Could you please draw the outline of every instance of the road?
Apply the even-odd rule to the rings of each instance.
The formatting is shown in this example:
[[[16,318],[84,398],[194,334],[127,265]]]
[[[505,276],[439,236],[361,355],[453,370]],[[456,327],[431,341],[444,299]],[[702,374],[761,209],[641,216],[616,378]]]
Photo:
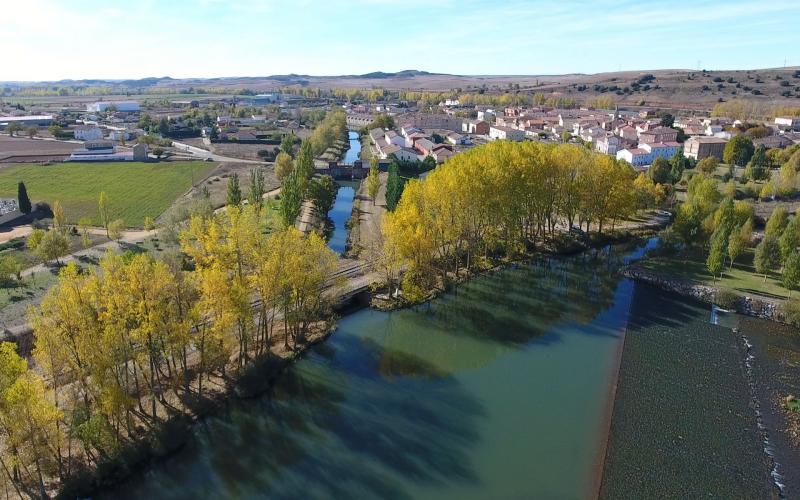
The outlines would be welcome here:
[[[210,151],[183,143],[175,141],[173,141],[172,146],[180,151],[188,153],[197,158],[203,160],[210,158],[214,161],[221,162],[237,163],[256,164],[262,165],[265,163],[260,161],[229,157],[216,154]]]

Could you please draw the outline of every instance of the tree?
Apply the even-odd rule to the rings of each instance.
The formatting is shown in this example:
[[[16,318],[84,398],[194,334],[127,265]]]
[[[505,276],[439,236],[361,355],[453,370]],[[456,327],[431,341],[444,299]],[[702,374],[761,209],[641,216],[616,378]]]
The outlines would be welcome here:
[[[48,131],[52,137],[56,138],[60,138],[64,132],[62,128],[58,125],[57,124],[53,124],[48,127]]]
[[[241,203],[243,198],[239,182],[239,178],[237,173],[233,173],[228,179],[227,188],[226,205],[231,206],[239,206]]]
[[[169,134],[170,130],[169,122],[168,121],[166,117],[162,117],[159,121],[158,126],[158,133],[164,137],[165,137]]]
[[[157,159],[160,159],[164,154],[164,149],[160,147],[154,147],[152,151],[153,155],[156,156]]]
[[[31,139],[37,135],[39,131],[39,127],[35,125],[26,128],[25,131],[26,135]]]
[[[305,180],[300,178],[296,170],[284,180],[281,190],[281,200],[279,210],[283,224],[287,227],[294,225],[297,218],[300,214],[304,193]]]
[[[403,182],[399,175],[396,162],[392,162],[389,167],[386,191],[386,199],[387,209],[390,211],[394,211],[402,195],[403,189]]]
[[[739,135],[732,138],[726,145],[723,154],[723,159],[725,163],[737,166],[742,166],[746,165],[753,155],[754,151],[754,147],[751,139],[743,135]]]
[[[32,210],[32,205],[28,195],[26,187],[24,183],[20,181],[18,184],[18,207],[21,213],[26,214],[30,214]]]
[[[91,241],[89,237],[89,229],[91,225],[91,220],[88,216],[84,216],[79,219],[78,223],[78,227],[81,239],[82,246],[85,248],[89,248],[91,245]]]
[[[797,190],[797,172],[793,166],[787,163],[780,168],[777,183],[777,193],[781,196],[787,197],[794,195]]]
[[[259,210],[263,203],[263,197],[265,193],[265,184],[263,170],[259,167],[258,167],[251,170],[250,181],[250,189],[248,198],[249,202]]]
[[[26,244],[29,250],[35,251],[38,247],[44,237],[45,231],[37,228],[32,230],[27,239]]]
[[[746,176],[755,180],[761,180],[766,179],[769,167],[769,163],[764,145],[760,145],[755,150],[747,166],[746,172]]]
[[[143,222],[143,228],[147,231],[152,231],[156,228],[153,218],[149,216],[145,216]]]
[[[16,134],[14,133],[20,132],[24,129],[22,127],[19,123],[15,122],[11,122],[6,128],[6,132],[12,137]]]
[[[791,291],[800,288],[800,252],[794,249],[788,256],[785,261],[783,269],[782,283],[789,291],[791,297]]]
[[[277,156],[275,160],[275,174],[279,181],[282,182],[291,174],[294,168],[294,163],[291,156],[288,153],[281,151]]]
[[[713,237],[709,254],[706,262],[708,271],[712,274],[713,279],[716,281],[717,275],[721,273],[724,267],[725,259],[728,252],[728,235],[729,233],[722,228],[718,228]]]
[[[572,135],[571,133],[567,131],[563,131],[561,134],[561,139],[563,143],[567,143],[572,139]]]
[[[310,198],[313,202],[315,211],[320,218],[325,218],[333,206],[338,190],[333,180],[330,176],[326,175],[311,181],[308,188]]]
[[[675,119],[673,115],[669,113],[663,113],[661,116],[660,121],[660,125],[664,127],[672,127]]]
[[[109,233],[108,226],[111,221],[110,217],[109,201],[108,197],[104,191],[100,193],[98,201],[98,206],[100,219],[103,226],[106,230],[106,236],[109,237]]]
[[[295,166],[294,168],[298,175],[299,179],[304,180],[310,179],[313,175],[315,170],[314,165],[314,155],[310,140],[302,141],[299,151],[295,160]]]
[[[380,188],[381,183],[380,182],[379,173],[377,165],[371,166],[367,180],[367,188],[368,196],[373,200],[373,206],[376,202],[376,198]]]
[[[780,263],[780,250],[777,240],[774,236],[765,234],[765,236],[755,249],[754,260],[754,264],[756,272],[764,275],[764,282],[766,282],[768,272],[777,268]]]
[[[121,238],[124,227],[124,221],[121,219],[116,219],[109,224],[108,229],[108,234],[110,239],[114,240],[118,240]]]
[[[66,233],[67,229],[66,224],[66,216],[63,208],[59,200],[55,200],[52,207],[53,219],[53,226],[54,230],[59,231]]]
[[[690,165],[688,158],[684,156],[682,147],[672,155],[669,161],[671,172],[671,179],[672,183],[676,183],[680,181],[683,173]]]
[[[713,174],[716,170],[719,164],[715,156],[709,156],[704,158],[697,163],[696,169],[704,173],[709,175]]]
[[[291,159],[294,152],[295,136],[293,132],[290,134],[284,134],[281,141],[280,147],[280,151],[286,155]]]
[[[779,238],[788,221],[788,211],[783,207],[778,207],[774,208],[766,224],[764,233],[765,237],[772,237],[776,239]]]
[[[672,184],[672,178],[671,167],[668,161],[660,157],[655,159],[649,169],[650,178],[657,184]]]
[[[0,287],[7,287],[11,285],[14,279],[20,275],[23,266],[16,260],[13,255],[0,255]]]
[[[43,262],[49,262],[54,260],[59,263],[59,258],[67,254],[69,250],[69,242],[67,237],[63,232],[55,230],[51,230],[45,232],[36,246],[35,253],[41,258]]]

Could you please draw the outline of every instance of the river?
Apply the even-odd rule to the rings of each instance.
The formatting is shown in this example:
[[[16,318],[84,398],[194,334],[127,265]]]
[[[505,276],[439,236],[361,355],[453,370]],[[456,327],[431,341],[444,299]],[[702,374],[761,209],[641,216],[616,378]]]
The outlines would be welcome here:
[[[352,208],[356,190],[358,186],[358,182],[337,182],[339,186],[334,204],[328,214],[328,218],[333,222],[333,230],[328,241],[328,247],[339,254],[345,253],[348,235],[347,221],[351,218]],[[351,164],[360,157],[361,148],[361,144],[359,136],[356,132],[348,132],[350,148],[345,153],[344,163]]]
[[[596,486],[600,450],[607,425],[610,389],[635,287],[612,272],[622,254],[608,256],[592,251],[575,257],[544,259],[476,279],[426,306],[389,313],[365,309],[343,318],[331,338],[315,347],[281,376],[269,395],[232,405],[225,413],[198,425],[187,447],[113,494],[115,498],[454,498],[583,498]]]

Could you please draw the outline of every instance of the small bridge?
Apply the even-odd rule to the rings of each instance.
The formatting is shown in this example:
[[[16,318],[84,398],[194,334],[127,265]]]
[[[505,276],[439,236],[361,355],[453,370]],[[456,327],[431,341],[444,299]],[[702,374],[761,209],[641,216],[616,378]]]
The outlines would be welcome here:
[[[315,172],[321,175],[328,175],[337,180],[360,180],[365,178],[369,173],[369,165],[361,161],[363,160],[356,160],[351,164],[342,163],[335,161],[331,161],[325,166],[315,168]]]

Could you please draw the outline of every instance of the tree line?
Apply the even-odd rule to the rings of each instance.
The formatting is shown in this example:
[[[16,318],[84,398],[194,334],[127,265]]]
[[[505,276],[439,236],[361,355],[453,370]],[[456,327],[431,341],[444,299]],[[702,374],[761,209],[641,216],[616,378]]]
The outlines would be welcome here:
[[[642,175],[638,176],[627,163],[570,144],[552,145],[532,142],[516,143],[498,141],[460,154],[433,171],[424,181],[408,180],[395,210],[387,215],[383,223],[384,245],[381,259],[383,267],[395,269],[406,267],[402,285],[404,293],[413,302],[439,283],[446,284],[449,275],[456,275],[463,270],[470,271],[491,256],[519,254],[576,226],[601,233],[616,222],[630,215],[637,209],[656,205],[664,200],[664,188]]]
[[[127,445],[144,440],[168,418],[193,413],[206,395],[209,382],[216,377],[227,383],[253,362],[279,348],[294,350],[317,321],[330,317],[322,291],[336,265],[336,256],[315,233],[306,238],[292,226],[267,234],[263,211],[253,205],[242,208],[231,206],[218,215],[194,215],[180,234],[180,252],[169,253],[160,261],[147,253],[105,254],[97,269],[82,270],[72,262],[61,270],[57,283],[48,291],[39,306],[30,309],[28,319],[34,330],[33,369],[16,354],[14,344],[0,344],[0,431],[4,437],[0,458],[0,472],[6,487],[21,495],[40,497],[62,481],[75,478],[100,465],[113,462]]]

